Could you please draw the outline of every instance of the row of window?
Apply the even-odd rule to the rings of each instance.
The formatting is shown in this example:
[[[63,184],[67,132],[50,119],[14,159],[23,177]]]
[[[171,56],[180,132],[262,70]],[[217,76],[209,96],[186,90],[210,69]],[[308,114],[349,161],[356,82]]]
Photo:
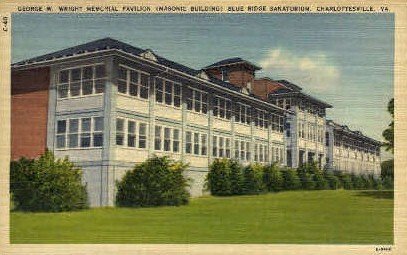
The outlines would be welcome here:
[[[122,146],[141,148],[147,148],[147,125],[146,123],[123,118],[116,119],[116,144]],[[156,125],[154,128],[154,150],[160,151],[180,153],[181,132],[178,128]],[[186,131],[185,136],[185,154],[208,156],[208,136],[204,133],[192,131]],[[232,149],[231,138],[222,136],[214,135],[212,138],[212,157],[219,157],[232,158]],[[250,142],[242,140],[236,139],[234,148],[235,152],[234,157],[243,161],[251,161],[250,146]],[[268,146],[264,144],[256,144],[254,146],[254,160],[260,162],[269,162],[269,155]],[[282,161],[282,155],[279,148],[275,147],[275,151],[272,151],[274,161]]]
[[[99,147],[103,147],[103,117],[87,117],[85,118],[73,118],[61,120],[57,120],[56,148],[60,149],[67,148],[80,148]]]
[[[106,73],[105,69],[105,65],[101,64],[96,64],[98,65],[93,65],[70,69],[61,70],[58,75],[57,90],[58,98],[65,98],[83,96],[95,94],[99,94],[104,92]]]
[[[310,140],[316,142],[323,143],[324,141],[324,130],[323,126],[314,124],[308,123],[308,125],[303,121],[304,122],[300,122],[298,126],[298,136],[301,138]]]

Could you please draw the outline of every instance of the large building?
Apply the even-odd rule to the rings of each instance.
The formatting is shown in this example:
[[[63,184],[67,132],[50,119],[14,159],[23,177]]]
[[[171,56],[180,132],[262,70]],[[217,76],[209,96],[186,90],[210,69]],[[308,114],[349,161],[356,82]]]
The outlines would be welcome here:
[[[189,174],[193,181],[190,192],[194,197],[204,193],[204,181],[210,164],[214,158],[222,157],[239,159],[244,165],[254,162],[267,164],[273,162],[294,167],[306,162],[317,161],[321,167],[351,172],[380,174],[380,143],[361,134],[326,119],[326,109],[332,106],[303,92],[300,87],[285,80],[277,81],[267,78],[257,78],[254,73],[261,68],[250,62],[239,58],[226,59],[198,70],[193,69],[156,55],[151,49],[144,50],[110,38],[106,38],[12,64],[12,152],[12,159],[23,157],[33,158],[39,156],[48,148],[58,157],[68,157],[83,169],[83,179],[87,186],[91,206],[114,205],[115,181],[120,179],[127,170],[152,155],[167,155],[190,164]]]

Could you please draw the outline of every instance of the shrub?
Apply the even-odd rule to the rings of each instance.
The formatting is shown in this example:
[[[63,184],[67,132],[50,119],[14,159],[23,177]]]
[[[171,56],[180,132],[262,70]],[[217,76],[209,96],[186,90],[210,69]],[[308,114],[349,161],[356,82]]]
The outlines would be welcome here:
[[[354,189],[363,189],[364,187],[364,181],[362,177],[358,175],[352,174],[351,175],[352,185]]]
[[[288,168],[283,171],[282,170],[283,182],[283,189],[286,190],[295,190],[300,188],[301,187],[301,183],[296,170],[289,168]]]
[[[41,157],[35,160],[28,160],[23,158],[17,161],[11,163],[10,188],[13,195],[15,209],[27,211],[49,211],[54,212],[67,211],[88,208],[86,187],[81,183],[82,171],[66,158],[64,159],[56,159],[51,151],[46,151]]]
[[[274,164],[265,167],[264,170],[263,177],[263,181],[264,185],[268,191],[272,191],[276,192],[282,190],[283,180],[282,174],[277,164],[273,163]]]
[[[341,185],[343,188],[348,190],[353,189],[353,185],[351,177],[352,176],[347,173],[339,173],[339,179],[341,183]]]
[[[374,185],[374,179],[373,175],[362,175],[361,178],[362,176],[363,184],[363,188],[366,189],[373,189]]]
[[[325,179],[328,183],[329,188],[333,190],[338,189],[341,187],[339,179],[332,171],[326,170],[324,172],[324,177]]]
[[[133,170],[127,171],[122,180],[116,183],[117,187],[116,204],[123,207],[146,207],[168,205],[175,206],[187,204],[189,199],[189,193],[187,190],[189,180],[183,176],[188,166],[181,162],[171,160],[167,157],[159,157],[155,156],[148,159],[144,162],[135,166]]]
[[[315,173],[313,177],[315,184],[315,189],[321,190],[326,189],[328,189],[329,185],[328,187],[328,183],[325,179],[324,176],[320,173],[316,173],[316,175]]]
[[[377,190],[382,190],[383,188],[382,180],[379,176],[379,178],[374,178],[373,181],[373,188]]]
[[[228,159],[221,158],[223,159],[216,158],[209,167],[209,171],[207,176],[206,185],[210,191],[212,195],[221,196],[227,196],[232,194],[232,186],[230,177],[231,173],[230,163]],[[239,185],[235,182],[233,185]],[[238,178],[235,174],[234,178]],[[237,188],[236,186],[233,188]]]
[[[392,177],[388,176],[386,176],[383,180],[383,188],[386,189],[393,189],[394,187],[394,179]]]
[[[301,185],[302,189],[311,190],[315,189],[315,182],[313,178],[314,175],[311,174],[307,172],[300,172],[302,173],[298,173],[299,178],[301,182]]]
[[[243,185],[243,193],[246,194],[258,194],[264,191],[265,189],[264,185],[263,184],[263,166],[259,164],[254,163],[244,168],[243,173],[244,180]]]
[[[229,162],[230,172],[230,194],[233,195],[238,195],[242,194],[243,190],[243,181],[244,183],[243,175],[242,171],[243,171],[242,167],[238,161],[234,160],[230,160]]]

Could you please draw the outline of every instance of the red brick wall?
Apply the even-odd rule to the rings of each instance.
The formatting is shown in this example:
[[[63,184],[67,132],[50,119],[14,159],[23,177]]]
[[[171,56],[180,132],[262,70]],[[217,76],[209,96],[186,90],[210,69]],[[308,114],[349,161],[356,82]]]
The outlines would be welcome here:
[[[229,70],[229,74],[228,72],[229,78],[229,83],[241,88],[243,87],[247,87],[247,82],[251,82],[252,85],[254,81],[254,72],[244,67],[244,66],[239,65],[237,66],[232,66],[228,68]],[[206,70],[207,73],[219,79],[222,79],[220,69],[213,69],[209,70]]]
[[[46,147],[47,127],[48,105],[48,89],[50,81],[50,72],[48,67],[18,71],[12,71],[11,78],[11,160],[23,157],[34,158],[45,152]]]
[[[264,100],[267,100],[267,95],[273,91],[280,88],[285,87],[279,83],[278,82],[262,78],[264,79],[258,79],[254,80],[254,82],[252,86],[252,93],[260,97]]]

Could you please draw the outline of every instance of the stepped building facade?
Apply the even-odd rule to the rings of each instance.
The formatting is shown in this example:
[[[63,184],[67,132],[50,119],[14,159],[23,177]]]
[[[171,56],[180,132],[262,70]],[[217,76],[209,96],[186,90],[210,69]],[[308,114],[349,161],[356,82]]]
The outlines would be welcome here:
[[[152,155],[167,155],[190,164],[188,174],[193,180],[190,191],[193,196],[200,196],[204,191],[204,181],[210,164],[215,157],[236,158],[244,164],[255,162],[266,164],[274,162],[294,168],[306,162],[316,161],[323,168],[357,173],[380,174],[380,149],[381,143],[347,127],[326,119],[326,109],[333,106],[305,93],[301,87],[284,80],[275,81],[269,78],[257,78],[254,73],[261,68],[246,60],[235,58],[223,60],[198,70],[179,64],[157,55],[151,50],[140,49],[110,38],[106,38],[12,64],[11,147],[11,156],[13,160],[23,157],[36,158],[48,148],[58,157],[68,157],[83,169],[83,179],[87,186],[91,206],[114,205],[115,181],[120,179],[125,172]]]

